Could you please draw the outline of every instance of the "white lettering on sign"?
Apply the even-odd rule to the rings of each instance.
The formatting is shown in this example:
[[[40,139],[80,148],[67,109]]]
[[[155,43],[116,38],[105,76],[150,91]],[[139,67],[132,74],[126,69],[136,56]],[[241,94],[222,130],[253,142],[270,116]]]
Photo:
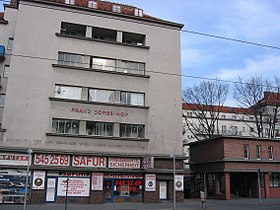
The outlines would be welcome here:
[[[156,174],[145,174],[145,191],[156,191]]]
[[[109,159],[109,168],[130,168],[139,169],[140,167],[140,159],[138,158],[118,158],[112,157],[110,158]]]
[[[59,177],[58,179],[57,192],[57,196],[66,196],[66,190],[67,192],[67,196],[71,197],[74,196],[89,196],[90,188],[90,179],[88,178],[71,178],[67,179],[66,177]]]
[[[111,173],[105,173],[104,176],[104,178],[118,178],[125,179],[123,178],[128,179],[143,179],[143,175],[141,174],[127,174]]]
[[[45,154],[35,154],[34,161],[34,165],[44,165],[61,166],[69,166],[70,160],[70,159],[69,155],[63,155]]]
[[[0,165],[22,165],[27,166],[28,164],[28,155],[18,154],[0,153]]]
[[[72,163],[73,166],[80,167],[96,167],[105,168],[106,166],[106,158],[104,157],[86,156],[73,156]]]

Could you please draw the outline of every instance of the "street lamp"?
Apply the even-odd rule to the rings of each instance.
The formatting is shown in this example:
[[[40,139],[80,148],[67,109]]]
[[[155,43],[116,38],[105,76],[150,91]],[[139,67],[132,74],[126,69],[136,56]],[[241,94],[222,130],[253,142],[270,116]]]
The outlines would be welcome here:
[[[173,149],[173,155],[171,155],[173,158],[173,209],[175,210],[176,208],[176,185],[175,181],[176,182],[175,178],[176,174],[176,163],[175,150],[175,146]]]
[[[29,172],[30,168],[28,167],[30,167],[31,157],[32,152],[33,152],[31,148],[31,144],[29,144],[29,147],[27,151],[28,155],[28,160],[26,173],[26,177],[25,190],[24,203],[23,210],[26,210],[27,196],[28,187],[29,179]]]

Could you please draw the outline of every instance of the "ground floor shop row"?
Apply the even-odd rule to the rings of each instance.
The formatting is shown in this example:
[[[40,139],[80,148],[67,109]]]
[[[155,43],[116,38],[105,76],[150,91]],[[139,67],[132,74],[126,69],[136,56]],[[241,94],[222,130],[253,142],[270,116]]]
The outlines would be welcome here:
[[[96,203],[137,202],[145,202],[145,203],[165,201],[173,201],[173,193],[175,188],[177,201],[183,201],[184,197],[184,175],[180,172],[173,175],[172,164],[172,158],[162,158],[124,157],[118,157],[92,156],[48,154],[34,154],[30,155],[11,153],[4,153],[0,155],[0,203],[23,203],[26,195],[28,202],[33,204],[54,203],[79,203],[83,204]],[[178,168],[182,161],[180,160],[176,162]],[[180,169],[175,170],[180,171]]]
[[[226,199],[236,199],[240,197],[257,198],[261,195],[261,198],[280,198],[280,172],[263,172],[257,169],[256,172],[248,172],[208,173],[200,173],[193,176],[185,178],[186,189],[190,192],[187,194],[191,197],[199,197],[201,191],[206,191],[207,197],[213,198]]]

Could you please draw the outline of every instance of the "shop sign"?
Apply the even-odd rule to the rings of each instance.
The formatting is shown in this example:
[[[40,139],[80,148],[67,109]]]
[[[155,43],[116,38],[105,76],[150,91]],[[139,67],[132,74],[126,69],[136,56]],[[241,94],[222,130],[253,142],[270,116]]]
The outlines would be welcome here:
[[[72,177],[68,179],[68,185],[67,182],[67,178],[65,177],[59,177],[58,180],[57,192],[57,196],[66,196],[66,189],[67,191],[67,196],[72,197],[74,196],[77,197],[89,196],[90,188],[90,179],[88,178],[74,178]]]
[[[70,162],[70,156],[68,155],[64,155],[46,154],[35,154],[34,159],[34,165],[39,165],[56,166],[69,166]]]
[[[156,191],[156,174],[145,174],[145,191]]]
[[[182,175],[175,175],[175,190],[178,191],[184,191],[184,176]]]
[[[34,171],[33,176],[32,190],[33,189],[44,189],[45,183],[45,171]]]
[[[143,179],[143,175],[141,174],[126,174],[110,173],[105,173],[104,176],[104,178],[111,178],[126,179]]]
[[[103,189],[103,173],[92,173],[92,190],[98,191],[102,191]]]
[[[90,177],[90,173],[86,172],[80,172],[72,171],[68,172],[64,171],[54,172],[50,171],[52,172],[48,172],[47,175],[50,176],[61,176],[68,177],[66,176],[75,177]]]
[[[142,164],[142,168],[145,169],[153,169],[154,167],[154,157],[145,157],[144,159],[143,157]]]
[[[80,107],[72,107],[71,110],[71,112],[85,114],[91,114],[103,116],[111,116],[124,117],[128,116],[128,113],[123,111],[114,111],[110,110],[94,109],[96,110],[87,109]]]
[[[22,154],[6,153],[0,153],[0,165],[14,165],[27,166],[28,164],[28,155]]]
[[[110,157],[109,160],[109,168],[125,168],[136,169],[140,169],[140,158],[124,158]]]
[[[106,159],[105,157],[91,156],[73,156],[72,161],[72,165],[76,167],[84,167],[101,168],[105,168],[106,166]]]

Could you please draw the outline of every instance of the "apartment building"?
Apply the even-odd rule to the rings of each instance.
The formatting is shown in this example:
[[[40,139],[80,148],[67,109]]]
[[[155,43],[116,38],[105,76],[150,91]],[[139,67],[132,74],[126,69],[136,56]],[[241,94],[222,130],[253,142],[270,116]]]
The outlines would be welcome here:
[[[199,191],[206,189],[208,197],[213,197],[223,199],[237,199],[240,197],[246,197],[250,198],[254,197],[269,198],[280,198],[280,142],[276,139],[263,139],[251,137],[229,136],[220,136],[214,138],[193,142],[189,144],[190,148],[190,159],[191,169],[193,174],[192,179],[191,195],[195,197],[199,195]]]
[[[173,200],[173,190],[178,201],[183,201],[183,162],[181,136],[181,78],[170,74],[180,74],[180,31],[183,25],[149,16],[142,9],[132,6],[97,0],[12,0],[10,4],[5,6],[5,13],[0,15],[0,59],[1,79],[0,116],[1,122],[0,159],[1,192],[0,203],[22,203],[25,192],[24,188],[28,166],[30,166],[30,188],[28,187],[29,202],[34,203],[95,203],[118,202],[159,202],[163,200]],[[177,175],[173,176],[173,156]],[[165,84],[174,84],[167,88]]]

